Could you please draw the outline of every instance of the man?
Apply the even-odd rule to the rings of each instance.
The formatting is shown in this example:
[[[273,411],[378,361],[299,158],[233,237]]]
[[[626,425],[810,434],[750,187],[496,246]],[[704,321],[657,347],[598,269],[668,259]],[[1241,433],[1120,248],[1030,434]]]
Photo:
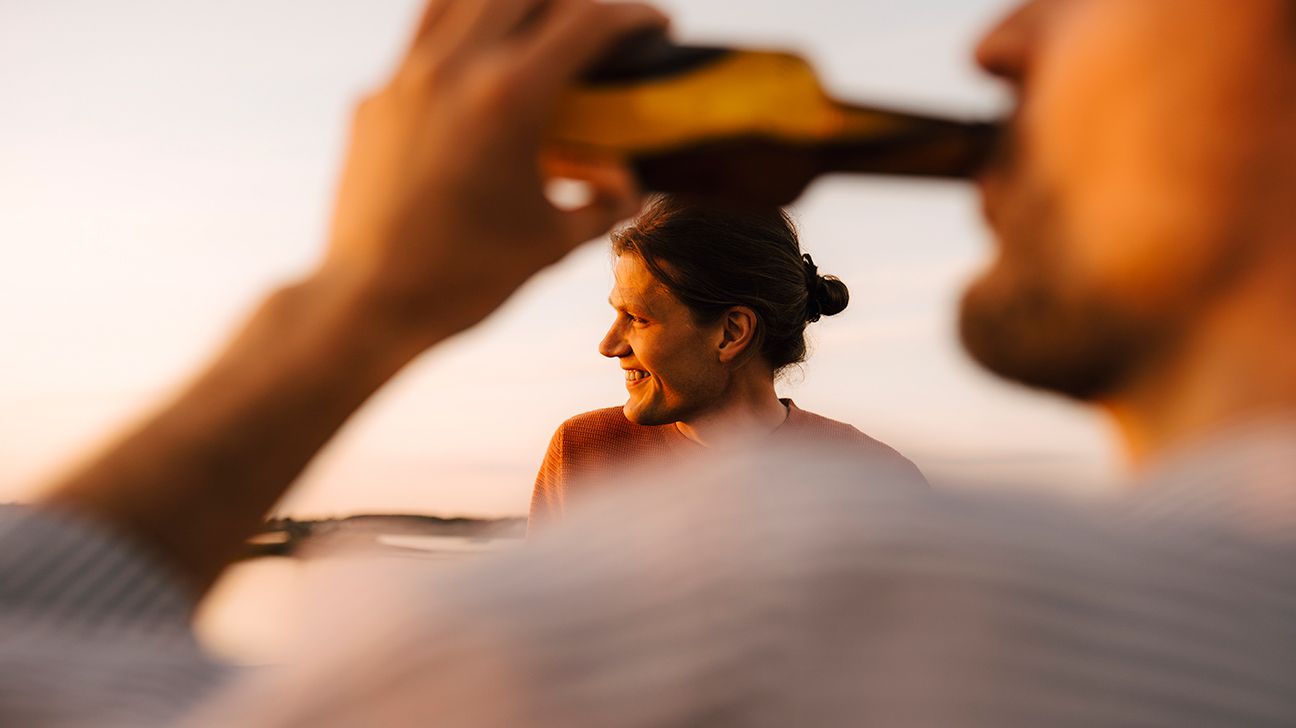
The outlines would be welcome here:
[[[824,460],[728,460],[668,481],[677,499],[661,503],[643,488],[591,506],[577,523],[528,550],[442,581],[395,584],[369,594],[363,625],[352,621],[280,674],[253,676],[200,716],[216,725],[339,725],[443,722],[458,725],[1290,725],[1296,722],[1296,583],[1289,576],[1293,555],[1293,380],[1296,252],[1285,202],[1296,190],[1296,158],[1286,136],[1296,112],[1296,8],[1286,0],[1039,0],[1027,4],[990,35],[979,51],[983,64],[1015,85],[1022,102],[1011,152],[987,181],[987,206],[1002,244],[999,261],[966,298],[965,337],[979,357],[1010,375],[1102,402],[1115,414],[1144,476],[1141,495],[1088,510],[1042,501],[847,487]],[[501,0],[432,13],[422,33],[451,43],[433,57],[416,51],[408,75],[362,113],[356,141],[412,134],[451,164],[405,167],[409,145],[377,145],[347,174],[381,199],[344,184],[335,254],[352,265],[341,289],[367,291],[354,311],[316,293],[279,300],[278,317],[322,305],[322,324],[370,315],[390,325],[372,336],[426,343],[480,316],[527,273],[526,259],[503,272],[492,297],[471,295],[481,281],[436,275],[442,264],[488,276],[536,231],[513,231],[507,214],[466,223],[453,207],[435,209],[460,237],[486,236],[480,255],[417,239],[441,240],[410,190],[440,191],[461,204],[503,203],[549,234],[548,258],[611,220],[616,203],[571,219],[542,207],[526,149],[488,121],[536,131],[550,91],[604,27],[643,19],[574,3],[553,5],[553,21],[500,45],[501,12],[517,7]],[[287,411],[339,421],[385,370],[367,346],[342,359],[364,377],[290,381],[284,398],[254,387],[213,421],[180,417],[139,437],[162,441],[69,482],[46,507],[76,510],[120,533],[94,541],[86,530],[33,513],[31,518],[79,545],[34,583],[46,587],[80,580],[94,558],[133,539],[150,545],[197,585],[217,569],[230,531],[198,533],[201,549],[147,515],[198,480],[196,503],[218,510],[224,494],[214,486],[271,490],[327,433],[278,426]],[[470,85],[500,72],[505,50],[533,49],[547,37],[526,85]],[[234,370],[216,368],[208,385],[276,383],[280,362],[251,357]],[[441,294],[477,303],[459,315],[444,314],[411,280],[422,274],[441,282]],[[40,631],[1,653],[13,664],[44,665]],[[123,665],[167,677],[162,655],[139,648]],[[165,582],[165,572],[123,555],[137,584]],[[278,350],[256,327],[232,352]],[[221,471],[246,459],[278,464],[271,474]],[[282,419],[235,438],[263,407]],[[1229,424],[1263,416],[1271,424],[1241,436]],[[473,122],[484,124],[483,145],[459,149]],[[264,437],[273,437],[296,458],[258,451]],[[459,115],[509,100],[513,114]],[[322,326],[299,332],[308,345],[337,330]],[[306,407],[318,387],[343,394]],[[244,512],[241,506],[211,513],[215,522]],[[391,177],[382,162],[421,174]],[[487,174],[471,157],[500,163]]]
[[[1010,84],[1020,100],[1005,153],[984,178],[986,211],[1000,244],[995,261],[966,292],[962,336],[980,362],[1015,380],[1096,403],[1117,421],[1137,473],[1125,497],[1084,507],[1049,500],[850,486],[857,473],[805,451],[713,461],[592,502],[563,529],[524,552],[453,578],[371,592],[378,623],[329,660],[230,695],[222,708],[275,726],[342,710],[368,695],[392,717],[415,717],[421,705],[449,705],[451,723],[505,725],[1289,726],[1296,720],[1296,404],[1296,227],[1287,208],[1296,191],[1296,5],[1287,0],[1036,0],[1024,4],[986,37],[977,54],[983,66]],[[323,691],[353,674],[354,658],[375,674],[343,690]],[[435,644],[437,652],[410,655],[409,644]]]
[[[927,484],[915,466],[896,451],[847,424],[800,409],[789,399],[779,399],[774,386],[781,373],[806,359],[806,325],[844,310],[850,298],[845,284],[833,276],[824,276],[802,250],[792,221],[780,208],[728,209],[660,195],[633,224],[614,232],[615,282],[609,300],[616,317],[599,346],[600,353],[619,362],[628,395],[625,405],[581,414],[565,421],[553,436],[536,480],[530,512],[530,524],[559,521],[570,502],[579,501],[586,490],[612,486],[635,468],[695,456],[709,449],[810,441],[833,444],[920,486]]]
[[[1288,334],[1296,315],[1291,305],[1296,252],[1285,204],[1295,175],[1291,62],[1296,51],[1296,12],[1290,2],[1248,3],[1245,9],[1193,3],[1083,1],[1029,3],[982,44],[977,55],[982,65],[1014,86],[1021,98],[1007,155],[984,179],[985,211],[1002,247],[993,265],[968,291],[963,305],[962,336],[969,351],[989,369],[1021,382],[1096,403],[1112,414],[1134,463],[1144,466],[1242,419],[1296,413],[1296,344]]]

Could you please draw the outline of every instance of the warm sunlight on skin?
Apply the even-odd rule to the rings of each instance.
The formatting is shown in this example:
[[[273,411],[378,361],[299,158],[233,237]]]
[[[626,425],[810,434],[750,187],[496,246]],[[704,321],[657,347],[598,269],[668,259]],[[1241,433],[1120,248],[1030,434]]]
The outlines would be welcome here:
[[[711,352],[718,345],[721,334],[719,325],[702,326],[697,324],[689,310],[656,280],[637,255],[622,255],[617,260],[614,273],[616,281],[608,301],[616,312],[616,319],[599,346],[601,355],[619,360],[629,397],[623,409],[628,420],[640,425],[659,425],[685,420],[714,405],[726,389],[726,371]]]
[[[1290,236],[1291,146],[1296,61],[1287,0],[1256,0],[1237,6],[1209,0],[1087,0],[1076,2],[1044,0],[1026,5],[985,37],[977,59],[1021,95],[1012,155],[986,178],[986,208],[1001,245],[1000,257],[973,287],[968,306],[983,333],[982,359],[997,371],[1106,405],[1118,422],[1132,462],[1142,466],[1184,439],[1253,416],[1288,410],[1296,403],[1296,351],[1274,336],[1293,320],[1290,287],[1296,268]]]
[[[618,257],[614,272],[615,284],[608,301],[616,312],[616,319],[598,348],[604,356],[617,359],[625,373],[629,398],[623,409],[627,419],[639,425],[673,424],[688,438],[705,446],[743,439],[746,435],[774,431],[787,417],[787,408],[777,399],[772,368],[750,349],[756,320],[750,309],[738,306],[712,324],[699,324],[689,309],[653,276],[638,255],[624,254]]]

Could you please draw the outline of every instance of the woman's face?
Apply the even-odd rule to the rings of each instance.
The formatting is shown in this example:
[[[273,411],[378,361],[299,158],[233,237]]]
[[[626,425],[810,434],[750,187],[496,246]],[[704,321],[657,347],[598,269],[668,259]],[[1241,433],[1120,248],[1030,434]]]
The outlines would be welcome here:
[[[714,408],[723,401],[729,379],[729,368],[721,361],[720,350],[723,341],[722,322],[706,325],[697,323],[691,311],[656,278],[638,255],[629,253],[619,256],[615,269],[615,283],[608,300],[616,312],[616,318],[598,348],[604,356],[618,359],[625,374],[625,384],[629,397],[624,407],[625,416],[633,423],[649,426],[685,421]]]

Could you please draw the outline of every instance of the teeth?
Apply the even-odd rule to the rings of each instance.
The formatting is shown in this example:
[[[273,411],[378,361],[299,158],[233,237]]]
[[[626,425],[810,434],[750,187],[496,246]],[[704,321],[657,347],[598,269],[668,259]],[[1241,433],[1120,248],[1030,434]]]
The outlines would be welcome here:
[[[626,370],[625,374],[626,376],[626,380],[632,382],[647,378],[649,375],[646,371],[638,370]]]

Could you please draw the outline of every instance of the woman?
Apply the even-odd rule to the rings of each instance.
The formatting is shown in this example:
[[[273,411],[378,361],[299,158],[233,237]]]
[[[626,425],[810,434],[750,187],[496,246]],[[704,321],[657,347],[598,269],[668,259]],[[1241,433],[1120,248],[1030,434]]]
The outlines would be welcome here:
[[[810,255],[803,256],[792,220],[777,207],[754,210],[720,209],[669,197],[658,197],[630,227],[612,234],[616,281],[609,299],[617,317],[599,347],[602,355],[619,360],[629,397],[625,405],[577,415],[562,424],[552,439],[536,481],[531,506],[531,522],[558,520],[571,499],[597,483],[609,483],[629,465],[649,458],[686,454],[723,443],[756,444],[800,438],[852,448],[910,479],[925,484],[916,467],[897,452],[851,426],[802,410],[776,394],[775,382],[780,373],[806,357],[805,327],[846,309],[849,289],[836,277],[820,275]]]

